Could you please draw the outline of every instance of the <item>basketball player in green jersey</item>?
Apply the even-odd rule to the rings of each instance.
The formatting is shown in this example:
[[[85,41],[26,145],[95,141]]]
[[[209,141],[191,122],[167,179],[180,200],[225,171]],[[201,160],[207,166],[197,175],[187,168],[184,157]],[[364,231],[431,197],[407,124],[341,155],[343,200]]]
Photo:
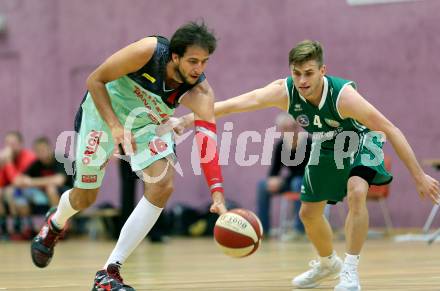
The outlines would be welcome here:
[[[340,276],[340,281],[334,291],[350,291],[361,290],[357,269],[360,252],[367,235],[369,221],[366,200],[369,185],[379,185],[389,183],[393,178],[384,168],[382,147],[385,137],[377,132],[382,132],[391,143],[394,149],[413,177],[417,190],[421,197],[430,197],[434,203],[439,203],[439,183],[422,170],[410,146],[401,131],[358,93],[353,82],[332,76],[326,75],[326,67],[323,63],[323,53],[321,45],[315,41],[303,41],[289,52],[289,62],[291,75],[285,79],[277,80],[264,87],[227,100],[215,103],[215,113],[217,117],[235,113],[253,111],[269,107],[277,107],[290,113],[303,128],[313,134],[313,141],[311,157],[304,176],[301,192],[302,205],[300,215],[309,238],[318,252],[320,259],[310,263],[311,269],[293,279],[292,284],[298,288],[313,288],[318,286],[323,280]],[[349,211],[345,222],[346,242],[346,256],[344,262],[337,256],[333,248],[331,228],[323,213],[326,204],[341,201],[347,196]],[[169,130],[171,126],[178,132],[192,124],[193,116],[190,114],[171,122],[159,130]]]
[[[50,262],[54,252],[54,247],[62,233],[67,220],[77,212],[90,206],[95,200],[103,179],[106,163],[120,144],[129,156],[132,169],[142,174],[145,185],[144,195],[122,228],[117,244],[102,270],[96,273],[92,290],[135,290],[123,282],[119,269],[127,258],[144,238],[155,223],[173,190],[173,179],[174,169],[169,165],[175,161],[174,142],[171,133],[160,136],[155,135],[155,128],[170,117],[180,103],[189,108],[195,115],[196,137],[200,150],[202,168],[212,196],[213,202],[210,210],[219,214],[226,212],[224,202],[221,169],[218,164],[218,156],[216,148],[216,129],[214,111],[214,97],[213,92],[206,79],[204,73],[209,57],[214,51],[216,46],[216,38],[204,24],[191,22],[177,29],[170,41],[163,37],[155,36],[142,39],[120,50],[111,56],[90,75],[87,81],[88,91],[76,116],[75,128],[78,133],[76,156],[76,176],[74,188],[63,193],[56,211],[50,212],[42,229],[32,242],[31,254],[34,264],[41,268],[46,267]]]

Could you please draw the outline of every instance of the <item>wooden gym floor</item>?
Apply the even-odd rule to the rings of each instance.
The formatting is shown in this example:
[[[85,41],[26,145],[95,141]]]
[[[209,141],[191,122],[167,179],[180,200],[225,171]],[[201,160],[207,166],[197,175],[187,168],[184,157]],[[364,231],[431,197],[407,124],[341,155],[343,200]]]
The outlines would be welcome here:
[[[274,240],[264,241],[260,250],[251,257],[243,259],[234,259],[226,257],[218,251],[213,241],[209,239],[189,239],[173,238],[168,243],[156,245],[144,242],[129,259],[124,266],[122,274],[126,282],[139,290],[235,290],[239,291],[256,290],[294,290],[290,285],[291,277],[305,270],[309,260],[315,255],[309,242],[281,242]],[[58,245],[51,265],[45,269],[39,269],[33,266],[29,254],[29,243],[7,242],[0,242],[0,290],[90,290],[95,273],[106,260],[114,245],[113,241],[92,241],[88,239],[76,240],[71,239]],[[396,243],[391,240],[369,240],[364,249],[360,269],[362,290],[412,290],[416,291],[440,290],[440,246],[437,242],[430,246],[422,242]],[[337,281],[330,281],[322,284],[317,290],[332,290]],[[336,242],[336,248],[339,254],[343,255],[343,242]]]

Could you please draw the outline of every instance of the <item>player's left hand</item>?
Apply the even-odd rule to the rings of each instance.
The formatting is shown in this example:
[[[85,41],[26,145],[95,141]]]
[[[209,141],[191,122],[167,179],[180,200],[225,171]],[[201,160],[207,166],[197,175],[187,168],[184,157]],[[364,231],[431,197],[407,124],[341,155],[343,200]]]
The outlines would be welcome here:
[[[127,129],[125,129],[122,125],[118,124],[118,125],[112,127],[111,130],[112,136],[114,143],[114,154],[120,154],[119,149],[119,145],[121,145],[124,151],[125,155],[132,155],[136,152],[137,148],[136,141],[132,132]]]
[[[422,198],[427,197],[429,197],[435,204],[439,204],[440,202],[440,193],[439,183],[437,180],[426,174],[424,174],[421,179],[416,182],[417,183],[416,187],[419,194]]]
[[[227,207],[226,209],[225,203],[224,196],[222,192],[214,192],[212,195],[213,202],[210,208],[210,212],[219,214],[220,215],[227,212]]]

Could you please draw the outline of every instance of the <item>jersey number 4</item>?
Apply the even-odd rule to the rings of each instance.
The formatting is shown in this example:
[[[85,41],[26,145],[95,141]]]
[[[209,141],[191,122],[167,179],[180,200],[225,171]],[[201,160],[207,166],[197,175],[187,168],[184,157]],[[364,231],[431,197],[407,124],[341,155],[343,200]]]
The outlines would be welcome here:
[[[322,124],[319,116],[317,115],[314,116],[313,124],[319,128],[322,128]]]

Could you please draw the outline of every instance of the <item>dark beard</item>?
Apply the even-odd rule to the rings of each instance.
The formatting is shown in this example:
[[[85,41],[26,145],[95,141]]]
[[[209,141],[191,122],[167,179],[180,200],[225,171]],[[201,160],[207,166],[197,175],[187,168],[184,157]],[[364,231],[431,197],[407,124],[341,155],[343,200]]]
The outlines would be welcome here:
[[[183,84],[192,85],[192,84],[187,81],[187,79],[180,70],[179,66],[178,68],[177,66],[176,72],[180,79],[182,80]]]

